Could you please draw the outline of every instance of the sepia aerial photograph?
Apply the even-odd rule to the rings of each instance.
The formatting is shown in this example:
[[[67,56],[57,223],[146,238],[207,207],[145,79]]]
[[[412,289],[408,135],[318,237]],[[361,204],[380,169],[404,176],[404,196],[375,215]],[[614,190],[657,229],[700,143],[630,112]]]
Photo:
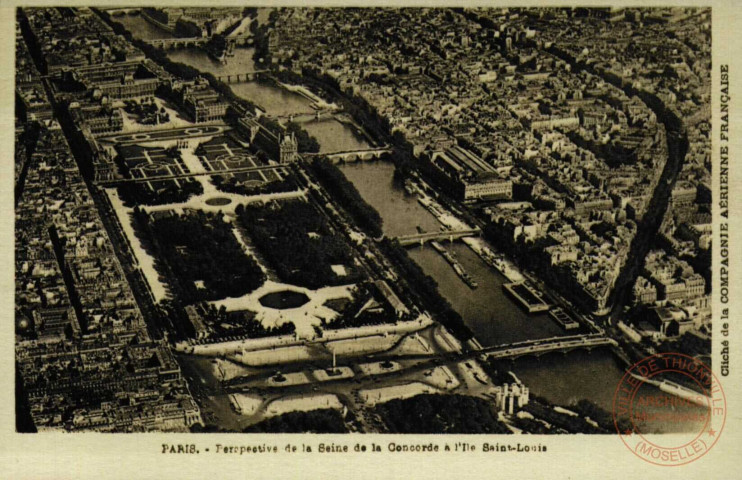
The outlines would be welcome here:
[[[640,360],[673,352],[690,361],[711,365],[712,317],[711,8],[439,8],[21,7],[15,10],[15,424],[17,432],[177,432],[451,434],[552,434],[683,433],[704,431],[709,413],[709,393],[686,375],[630,370]],[[627,378],[635,388],[632,410],[617,404],[620,383]]]

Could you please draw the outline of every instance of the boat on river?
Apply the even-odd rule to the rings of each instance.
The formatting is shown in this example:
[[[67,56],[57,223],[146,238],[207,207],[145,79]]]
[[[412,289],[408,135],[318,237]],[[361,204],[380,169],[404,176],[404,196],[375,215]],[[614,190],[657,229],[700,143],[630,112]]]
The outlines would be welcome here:
[[[474,289],[478,288],[478,284],[465,270],[455,257],[453,253],[449,252],[443,245],[436,241],[432,241],[431,244],[436,251],[438,251],[451,266],[456,273],[470,288]]]
[[[575,329],[579,327],[579,323],[568,313],[561,307],[557,306],[549,311],[549,316],[565,330],[570,330]]]

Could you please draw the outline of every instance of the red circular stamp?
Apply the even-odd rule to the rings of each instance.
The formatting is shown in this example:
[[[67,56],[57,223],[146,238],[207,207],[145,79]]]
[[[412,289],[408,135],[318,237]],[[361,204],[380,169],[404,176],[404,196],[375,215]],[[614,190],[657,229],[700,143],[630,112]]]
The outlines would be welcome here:
[[[692,357],[677,353],[664,353],[650,356],[636,363],[629,368],[616,389],[613,402],[613,420],[622,442],[638,457],[650,463],[662,466],[679,466],[695,461],[707,453],[717,441],[723,429],[727,411],[726,399],[720,383],[709,367]]]

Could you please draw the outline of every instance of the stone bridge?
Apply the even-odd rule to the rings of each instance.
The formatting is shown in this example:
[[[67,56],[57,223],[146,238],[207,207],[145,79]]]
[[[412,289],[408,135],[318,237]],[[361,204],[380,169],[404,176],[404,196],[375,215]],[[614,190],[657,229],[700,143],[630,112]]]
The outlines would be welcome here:
[[[449,230],[434,232],[430,232],[401,236],[396,237],[396,238],[402,246],[408,246],[416,244],[420,244],[422,246],[425,242],[437,240],[447,240],[451,242],[458,239],[470,236],[478,235],[482,232],[477,227],[476,229],[454,230]]]
[[[209,42],[209,37],[189,37],[185,38],[172,38],[156,39],[144,40],[153,46],[167,50],[178,49],[203,46]]]
[[[230,74],[218,76],[216,78],[221,81],[228,84],[250,82],[255,80],[260,76],[269,72],[268,70],[259,70],[255,71],[234,74]]]
[[[309,157],[325,156],[333,163],[347,162],[364,161],[372,160],[380,158],[384,153],[392,153],[392,148],[387,145],[376,148],[363,149],[314,154],[304,154]]]
[[[483,355],[492,359],[515,358],[522,356],[531,355],[539,356],[548,353],[557,351],[566,352],[577,349],[591,349],[603,346],[618,346],[617,341],[598,334],[591,334],[589,335],[577,335],[561,337],[556,337],[540,340],[535,340],[488,348],[480,350]]]
[[[281,122],[288,122],[305,123],[313,121],[319,121],[331,119],[338,113],[337,111],[327,110],[312,110],[314,111],[292,113],[292,114],[278,116],[272,117]]]
[[[180,49],[194,47],[200,47],[205,45],[210,41],[210,37],[187,37],[179,38],[175,37],[173,38],[151,39],[145,41],[153,46],[167,50]],[[253,36],[246,34],[228,37],[228,42],[235,46],[249,46],[253,44]]]

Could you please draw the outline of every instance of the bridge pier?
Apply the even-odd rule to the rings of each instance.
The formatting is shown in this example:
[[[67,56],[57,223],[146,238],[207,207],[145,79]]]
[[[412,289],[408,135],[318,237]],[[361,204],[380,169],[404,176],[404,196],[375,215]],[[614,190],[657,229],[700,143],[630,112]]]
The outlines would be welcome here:
[[[223,75],[217,77],[218,80],[228,83],[235,83],[248,82],[252,81],[257,78],[258,72],[246,73],[242,73]]]

